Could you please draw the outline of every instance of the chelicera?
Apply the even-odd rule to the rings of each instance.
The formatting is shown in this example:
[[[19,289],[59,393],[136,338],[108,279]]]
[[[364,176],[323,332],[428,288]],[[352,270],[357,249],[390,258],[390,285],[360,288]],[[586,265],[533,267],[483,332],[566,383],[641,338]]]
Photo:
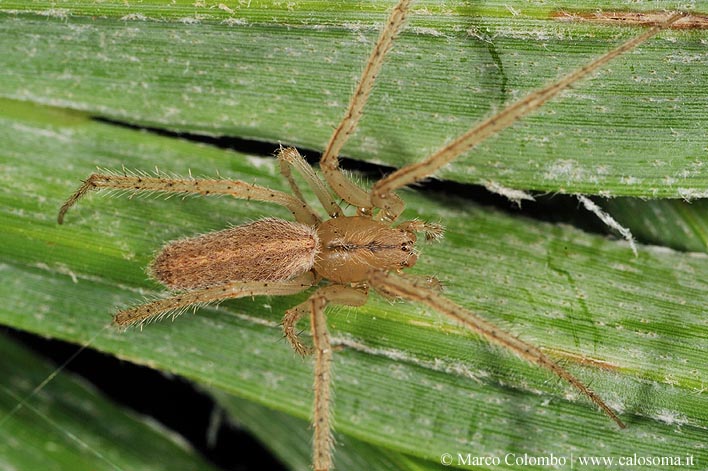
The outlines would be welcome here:
[[[613,58],[637,46],[680,18],[678,14],[547,87],[531,94],[480,123],[421,162],[406,166],[377,181],[369,192],[361,189],[339,169],[338,154],[357,125],[387,53],[403,25],[411,0],[400,0],[393,10],[377,41],[343,118],[335,130],[320,160],[324,182],[294,148],[281,148],[277,154],[281,170],[293,192],[289,194],[236,180],[183,179],[107,173],[93,173],[61,208],[58,218],[60,225],[68,209],[89,191],[102,189],[208,195],[223,195],[278,204],[291,210],[295,221],[267,218],[244,225],[166,244],[148,269],[153,277],[173,292],[168,297],[117,312],[114,324],[122,327],[141,323],[188,308],[233,298],[267,295],[288,295],[315,288],[308,300],[286,311],[283,321],[284,336],[298,354],[314,356],[314,419],[313,464],[317,471],[330,469],[332,465],[330,366],[333,352],[325,319],[325,308],[330,304],[357,306],[366,304],[371,289],[386,297],[420,302],[460,323],[489,340],[511,350],[522,358],[548,369],[577,388],[622,428],[623,423],[598,395],[537,348],[514,337],[443,296],[436,279],[403,274],[417,259],[416,244],[418,232],[433,241],[442,237],[442,226],[416,220],[396,223],[405,207],[395,190],[427,177],[452,160],[539,107],[566,87],[597,69]],[[324,220],[305,200],[292,174],[292,169],[296,170],[314,192],[329,218]],[[310,318],[312,346],[302,343],[295,326],[305,315]],[[346,215],[331,193],[356,209],[356,215]]]

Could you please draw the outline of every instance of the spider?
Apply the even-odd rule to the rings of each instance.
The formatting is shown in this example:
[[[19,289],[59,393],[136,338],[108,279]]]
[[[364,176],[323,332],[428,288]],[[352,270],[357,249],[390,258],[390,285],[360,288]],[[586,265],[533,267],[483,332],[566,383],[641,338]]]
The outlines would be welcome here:
[[[172,292],[170,296],[118,312],[113,319],[116,326],[125,327],[178,313],[187,308],[234,298],[264,295],[290,295],[316,287],[309,299],[285,312],[282,324],[286,340],[299,355],[314,355],[313,467],[318,471],[332,468],[331,401],[331,367],[333,351],[324,311],[331,304],[359,306],[366,304],[370,289],[385,297],[420,302],[460,323],[483,337],[512,351],[524,359],[547,369],[568,382],[593,402],[620,427],[626,427],[612,409],[586,385],[535,347],[511,335],[442,295],[439,283],[434,278],[408,276],[402,272],[416,263],[418,254],[415,248],[418,232],[431,242],[440,239],[444,231],[440,225],[414,220],[396,223],[405,208],[395,190],[430,176],[441,167],[539,107],[571,84],[586,76],[617,56],[637,46],[682,17],[677,14],[543,89],[534,92],[477,125],[422,161],[399,169],[377,181],[369,191],[364,191],[347,177],[339,167],[338,155],[357,125],[386,55],[404,24],[412,0],[400,0],[393,9],[373,49],[343,118],[334,131],[320,160],[324,182],[294,148],[280,148],[277,154],[281,172],[292,190],[290,194],[235,180],[213,179],[185,179],[110,173],[93,173],[59,210],[58,221],[62,225],[67,210],[89,191],[102,189],[206,195],[223,195],[278,204],[290,210],[295,221],[266,218],[248,224],[169,243],[163,247],[149,267],[150,274]],[[314,193],[329,217],[323,220],[306,202],[292,174],[294,168]],[[306,316],[310,319],[312,345],[303,344],[296,330],[296,324]],[[356,215],[346,215],[331,193],[356,209]]]

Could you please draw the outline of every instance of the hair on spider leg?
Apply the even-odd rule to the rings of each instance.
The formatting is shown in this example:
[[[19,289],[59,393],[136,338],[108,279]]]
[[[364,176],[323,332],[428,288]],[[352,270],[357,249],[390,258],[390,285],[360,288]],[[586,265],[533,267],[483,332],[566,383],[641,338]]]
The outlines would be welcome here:
[[[215,306],[217,302],[211,303],[206,302],[183,305],[161,311],[153,315],[129,322],[124,321],[120,322],[117,321],[118,315],[129,316],[131,312],[138,308],[170,299],[174,299],[179,302],[183,293],[178,291],[165,292],[167,293],[144,296],[142,302],[130,304],[117,309],[117,313],[112,322],[113,327],[121,331],[125,331],[132,327],[138,327],[141,331],[144,326],[170,318],[173,322],[179,317],[191,310],[194,315],[198,310],[209,306]]]

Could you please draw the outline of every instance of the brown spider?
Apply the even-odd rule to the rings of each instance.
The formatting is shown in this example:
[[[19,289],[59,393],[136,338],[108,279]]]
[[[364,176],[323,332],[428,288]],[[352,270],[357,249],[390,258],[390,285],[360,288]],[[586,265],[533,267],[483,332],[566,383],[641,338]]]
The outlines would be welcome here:
[[[297,222],[268,218],[244,225],[167,244],[150,265],[150,274],[175,293],[169,297],[118,312],[113,320],[117,326],[127,326],[177,313],[186,308],[233,298],[261,295],[288,295],[318,287],[308,300],[286,312],[283,323],[285,337],[298,354],[314,354],[314,468],[318,471],[331,469],[333,443],[330,430],[331,374],[332,349],[325,319],[325,309],[330,303],[359,307],[367,302],[369,287],[386,297],[420,302],[452,318],[478,334],[551,371],[571,384],[591,400],[622,428],[623,423],[604,401],[579,380],[535,347],[516,338],[441,295],[436,279],[405,276],[401,270],[416,264],[416,233],[422,232],[429,241],[439,239],[443,233],[441,226],[414,220],[393,225],[404,209],[404,203],[393,191],[429,176],[447,163],[539,107],[566,87],[597,69],[615,57],[635,47],[679,19],[683,15],[677,14],[547,87],[531,94],[477,125],[421,162],[406,166],[381,179],[367,192],[351,182],[339,168],[338,154],[356,127],[388,50],[403,26],[411,0],[399,0],[382,31],[370,56],[343,119],[335,130],[319,163],[328,187],[294,148],[281,148],[278,153],[281,171],[292,189],[292,195],[236,180],[180,179],[106,173],[91,175],[60,209],[58,221],[61,225],[68,209],[89,190],[108,189],[206,195],[230,195],[237,198],[275,203],[288,208]],[[291,173],[292,168],[296,169],[313,190],[330,218],[323,221],[305,201]],[[312,347],[302,344],[295,330],[296,323],[306,315],[310,316]],[[358,210],[355,216],[346,216],[332,196],[331,191]]]

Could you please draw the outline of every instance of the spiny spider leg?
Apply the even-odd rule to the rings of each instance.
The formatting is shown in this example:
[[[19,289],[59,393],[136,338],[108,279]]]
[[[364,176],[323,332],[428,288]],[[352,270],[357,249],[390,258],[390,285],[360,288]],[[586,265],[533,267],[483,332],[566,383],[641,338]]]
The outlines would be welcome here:
[[[676,13],[664,22],[653,27],[642,34],[633,38],[594,61],[582,67],[543,89],[535,92],[512,104],[499,113],[488,118],[437,151],[421,162],[410,164],[386,176],[373,185],[371,196],[371,202],[375,207],[382,208],[387,219],[394,220],[399,216],[402,210],[398,199],[393,192],[401,187],[414,183],[431,175],[440,168],[486,139],[510,126],[521,118],[542,106],[547,101],[572,84],[592,73],[616,57],[627,52],[646,41],[684,16],[684,13]]]
[[[336,194],[344,200],[358,209],[360,214],[370,214],[372,207],[370,194],[360,188],[353,182],[345,176],[339,166],[338,156],[343,146],[354,131],[362,115],[364,107],[374,86],[375,80],[381,69],[384,62],[385,56],[392,46],[394,39],[402,29],[411,0],[400,0],[391,12],[387,23],[382,30],[369,58],[358,84],[352,96],[344,117],[333,133],[320,160],[320,167],[327,182]],[[389,203],[403,210],[403,201],[393,194],[389,199]]]
[[[305,201],[296,182],[292,176],[291,168],[298,170],[310,188],[312,189],[329,216],[333,218],[342,216],[343,213],[339,205],[334,201],[330,192],[313,169],[294,147],[285,148],[281,146],[277,154],[277,156],[280,166],[281,173],[287,180],[295,196],[304,201]]]
[[[193,179],[182,179],[155,177],[139,175],[120,175],[109,173],[94,173],[87,178],[82,185],[61,207],[57,219],[59,224],[63,223],[64,216],[70,207],[89,191],[106,189],[123,190],[131,192],[153,192],[182,194],[219,195],[228,195],[241,199],[262,201],[274,203],[285,207],[291,211],[298,222],[311,225],[316,224],[320,219],[305,201],[286,193],[264,187],[235,180]]]
[[[417,220],[412,220],[406,221],[396,226],[396,227],[409,232],[423,232],[427,241],[438,241],[443,238],[444,230],[440,224],[434,223],[430,223],[422,221],[415,219]]]
[[[159,318],[170,313],[179,313],[182,309],[192,306],[199,306],[228,299],[263,295],[276,296],[296,294],[313,286],[315,278],[309,272],[291,280],[285,281],[234,281],[206,288],[185,291],[164,299],[160,299],[128,309],[119,311],[114,318],[114,324],[119,327],[126,327]]]
[[[494,325],[416,281],[384,271],[375,271],[370,274],[369,280],[372,287],[388,296],[394,296],[422,303],[460,323],[488,340],[512,351],[524,359],[549,370],[572,385],[593,402],[615,422],[621,429],[626,427],[612,409],[593,391],[582,382],[547,356],[539,349],[513,336]]]
[[[368,298],[367,291],[341,285],[329,285],[319,289],[305,302],[293,308],[286,313],[286,318],[290,317],[291,326],[306,313],[310,314],[313,348],[304,347],[294,333],[288,334],[285,321],[286,336],[293,347],[299,353],[313,353],[315,358],[313,424],[314,428],[313,451],[313,464],[315,471],[325,471],[332,468],[332,456],[333,440],[331,432],[332,424],[330,411],[331,401],[331,376],[332,346],[326,323],[325,310],[329,303],[356,307],[366,304]],[[305,348],[298,350],[297,345]]]
[[[310,310],[309,303],[306,302],[298,305],[286,311],[282,321],[282,325],[284,336],[294,351],[301,356],[309,355],[313,353],[312,347],[302,343],[296,331],[296,325],[302,318],[309,314]]]

